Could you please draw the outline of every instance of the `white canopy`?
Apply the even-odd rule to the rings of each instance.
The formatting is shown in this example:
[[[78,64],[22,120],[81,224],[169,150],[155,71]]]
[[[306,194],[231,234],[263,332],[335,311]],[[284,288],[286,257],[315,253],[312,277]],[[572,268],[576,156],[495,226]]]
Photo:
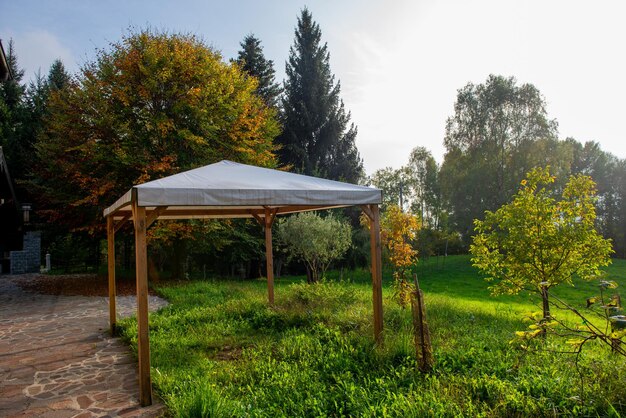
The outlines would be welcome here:
[[[382,192],[378,189],[237,163],[225,160],[220,162],[135,186],[103,212],[105,217],[112,216],[117,219],[126,218],[130,215],[130,204],[135,193],[138,206],[145,207],[149,210],[158,207],[162,208],[157,219],[205,218],[226,217],[252,217],[257,212],[268,208],[277,209],[276,213],[286,213],[356,205],[380,204],[382,200]]]
[[[382,201],[382,192],[377,189],[225,161],[135,186],[103,212],[107,223],[109,295],[109,309],[111,332],[116,333],[115,232],[127,221],[132,220],[134,226],[137,293],[138,349],[140,400],[142,407],[152,403],[148,323],[147,227],[157,219],[221,218],[254,217],[264,226],[266,251],[266,271],[268,287],[268,303],[274,305],[273,251],[272,246],[272,225],[276,216],[281,214],[348,206],[359,205],[370,221],[370,239],[373,298],[373,330],[377,344],[382,344],[383,334],[382,291],[382,273],[379,205]]]

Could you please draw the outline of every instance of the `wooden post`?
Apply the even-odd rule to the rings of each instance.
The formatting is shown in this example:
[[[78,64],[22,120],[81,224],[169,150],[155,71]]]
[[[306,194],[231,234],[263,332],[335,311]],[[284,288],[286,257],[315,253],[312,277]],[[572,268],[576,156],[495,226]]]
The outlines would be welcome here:
[[[377,345],[381,346],[383,343],[383,318],[382,295],[382,262],[380,232],[380,217],[378,205],[370,205],[369,208],[372,216],[370,219],[370,232],[371,250],[373,301],[374,337]]]
[[[136,271],[137,301],[138,341],[140,401],[141,406],[148,406],[152,404],[152,397],[150,373],[150,356],[148,326],[148,297],[147,274],[147,262],[146,231],[147,225],[145,208],[137,205],[136,195],[134,195],[132,205],[133,218],[135,229]]]
[[[414,342],[418,367],[420,371],[427,373],[432,370],[434,363],[430,333],[426,319],[424,296],[422,290],[420,289],[416,274],[414,274],[414,281],[415,289],[411,296],[411,303],[413,327],[414,338]]]
[[[109,309],[110,317],[110,332],[113,337],[116,333],[116,293],[115,270],[115,228],[113,216],[107,216],[107,252],[108,274]]]
[[[268,299],[269,305],[274,305],[274,282],[273,261],[272,238],[272,226],[275,214],[273,214],[269,208],[265,209],[264,225],[265,233],[266,255],[266,271],[268,291]]]

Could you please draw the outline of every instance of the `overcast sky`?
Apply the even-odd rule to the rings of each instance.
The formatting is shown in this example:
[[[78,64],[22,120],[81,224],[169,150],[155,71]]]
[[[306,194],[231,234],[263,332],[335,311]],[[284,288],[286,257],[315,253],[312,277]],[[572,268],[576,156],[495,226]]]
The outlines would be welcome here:
[[[542,92],[548,104],[548,115],[558,121],[560,138],[573,137],[582,142],[593,140],[621,158],[626,158],[622,121],[626,113],[626,57],[626,1],[503,1],[420,1],[324,0],[304,2],[290,0],[186,1],[90,1],[86,0],[16,1],[1,0],[0,40],[13,39],[20,64],[30,79],[39,69],[44,75],[54,59],[60,58],[72,73],[94,57],[96,48],[106,48],[130,28],[148,27],[194,33],[201,36],[227,59],[235,57],[244,36],[253,32],[262,42],[266,57],[274,61],[278,80],[283,80],[285,63],[300,10],[306,5],[319,25],[331,55],[331,69],[341,82],[343,100],[359,130],[357,143],[368,174],[387,166],[397,168],[406,163],[410,150],[419,145],[430,149],[437,160],[442,162],[445,121],[452,113],[457,91],[469,82],[482,83],[491,74],[516,77],[519,83],[532,83]]]

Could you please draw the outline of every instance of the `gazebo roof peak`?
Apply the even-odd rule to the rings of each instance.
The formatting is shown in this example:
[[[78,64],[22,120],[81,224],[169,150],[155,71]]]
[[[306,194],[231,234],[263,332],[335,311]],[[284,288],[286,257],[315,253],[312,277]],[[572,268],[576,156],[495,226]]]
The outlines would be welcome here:
[[[370,204],[380,204],[382,200],[382,192],[375,188],[325,179],[272,169],[254,166],[224,160],[219,162],[190,170],[135,186],[103,212],[105,216],[125,217],[134,198],[139,206],[150,208],[159,207],[168,207],[158,217],[162,219],[209,217],[222,217],[226,214],[230,217],[253,217],[252,211],[261,210],[267,207],[282,208],[278,213],[287,213],[307,210]],[[188,216],[182,216],[184,211],[189,211]]]

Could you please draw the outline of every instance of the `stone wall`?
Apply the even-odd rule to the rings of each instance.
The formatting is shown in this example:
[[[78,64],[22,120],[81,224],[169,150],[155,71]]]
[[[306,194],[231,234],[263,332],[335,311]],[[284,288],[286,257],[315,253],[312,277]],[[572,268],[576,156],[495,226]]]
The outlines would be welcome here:
[[[26,232],[23,241],[23,251],[10,251],[10,274],[37,273],[40,271],[41,261],[41,233],[37,231],[35,232]]]

